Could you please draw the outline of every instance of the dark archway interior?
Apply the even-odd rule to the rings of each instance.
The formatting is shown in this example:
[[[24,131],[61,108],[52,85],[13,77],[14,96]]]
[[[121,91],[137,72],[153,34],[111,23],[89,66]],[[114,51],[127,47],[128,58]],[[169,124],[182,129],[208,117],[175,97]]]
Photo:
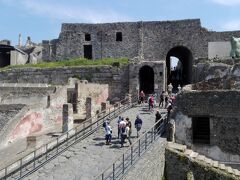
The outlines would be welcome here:
[[[6,45],[0,45],[0,68],[3,67],[10,65],[10,54],[11,50],[14,50],[14,47]]]
[[[140,69],[139,74],[140,88],[139,90],[144,92],[146,94],[152,94],[154,91],[154,72],[152,68],[148,66],[144,66]]]
[[[167,71],[167,84],[172,83],[173,87],[175,91],[177,90],[177,86],[179,85],[184,86],[182,85],[190,84],[192,81],[192,67],[193,59],[192,54],[186,47],[180,46],[178,46],[173,48],[168,52],[166,61]],[[171,69],[171,57],[175,57],[179,59],[180,63],[178,63],[178,65],[175,69]]]

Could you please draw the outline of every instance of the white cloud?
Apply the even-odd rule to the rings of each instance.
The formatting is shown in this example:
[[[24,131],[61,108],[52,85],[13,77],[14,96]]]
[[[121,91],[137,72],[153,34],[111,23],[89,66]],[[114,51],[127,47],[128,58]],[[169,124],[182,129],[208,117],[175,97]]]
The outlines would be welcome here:
[[[228,31],[235,30],[240,30],[240,20],[236,20],[234,21],[230,21],[222,25],[222,29],[225,30],[230,30]]]
[[[240,0],[210,0],[213,2],[223,5],[232,6],[236,5],[240,5]]]
[[[12,0],[0,0],[0,2],[3,2],[8,4],[9,5],[18,6],[18,5],[29,13],[35,15],[39,15],[51,18],[52,19],[56,19],[64,21],[88,22],[91,23],[113,22],[122,21],[128,21],[132,19],[127,16],[118,13],[110,9],[104,8],[106,9],[100,9],[102,10],[87,7],[79,6],[74,7],[69,5],[63,4],[57,2],[43,1],[45,0],[40,1],[34,0],[19,0],[18,3],[17,3]]]

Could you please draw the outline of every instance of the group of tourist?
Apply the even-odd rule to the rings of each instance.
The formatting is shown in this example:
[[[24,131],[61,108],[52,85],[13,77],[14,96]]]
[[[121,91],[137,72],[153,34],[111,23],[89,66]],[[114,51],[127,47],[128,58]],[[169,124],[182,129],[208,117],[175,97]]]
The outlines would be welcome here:
[[[129,118],[128,117],[126,118],[119,116],[117,120],[117,128],[118,126],[117,138],[120,139],[121,148],[123,145],[126,139],[127,139],[130,145],[132,144],[131,138],[132,132],[132,124]],[[167,109],[167,113],[168,117],[169,117],[173,104],[175,100],[175,96],[172,93],[172,87],[171,82],[168,86],[168,90],[166,92],[164,91],[161,92],[158,106]],[[112,137],[112,129],[110,125],[110,120],[108,119],[104,121],[103,126],[105,130],[105,137],[106,143],[107,145],[111,145]],[[150,94],[147,99],[147,100],[149,111],[153,112],[156,105],[157,100],[157,96],[154,92],[154,94]],[[137,114],[134,125],[135,125],[136,130],[137,134],[137,137],[139,137],[139,131],[141,130],[142,124],[143,123],[141,118]],[[158,132],[161,124],[161,117],[162,117],[159,111],[160,110],[157,110],[155,115],[156,117],[155,121],[156,125],[155,128]],[[144,104],[146,99],[145,94],[142,90],[139,94],[139,104],[142,105]]]
[[[172,109],[172,106],[175,100],[175,96],[171,93],[167,93],[169,92],[162,91],[162,93],[160,95],[159,103],[159,107],[161,107],[167,109],[168,111]],[[154,94],[150,94],[147,100],[148,105],[149,109],[149,111],[153,112],[154,110],[155,105],[156,107],[156,95]],[[140,100],[139,101],[139,102],[141,105],[144,104],[145,100],[145,95],[143,91],[141,91],[139,95]]]
[[[131,138],[132,130],[132,124],[129,118],[128,117],[124,119],[124,117],[119,116],[117,120],[117,125],[118,129],[117,138],[121,140],[120,141],[121,147],[123,147],[123,145],[126,139],[127,139],[130,145],[132,144]],[[111,145],[112,135],[113,132],[111,127],[110,124],[110,120],[108,119],[103,122],[103,126],[105,130],[105,135],[106,145]],[[142,124],[143,123],[138,114],[137,116],[134,124],[137,132],[137,137],[139,137],[139,131],[141,130]]]

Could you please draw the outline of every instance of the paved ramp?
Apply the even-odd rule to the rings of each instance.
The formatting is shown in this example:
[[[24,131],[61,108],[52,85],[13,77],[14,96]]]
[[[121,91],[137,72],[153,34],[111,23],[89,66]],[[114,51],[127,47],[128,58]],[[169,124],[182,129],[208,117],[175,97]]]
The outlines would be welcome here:
[[[113,136],[112,145],[105,145],[104,133],[104,129],[102,128],[77,144],[76,144],[71,147],[66,151],[59,156],[54,159],[26,178],[27,179],[35,179],[44,180],[59,179],[57,180],[66,179],[76,179],[87,180],[94,179],[94,177],[98,175],[111,164],[113,163],[115,159],[119,157],[129,145],[128,142],[125,143],[123,148],[120,148],[120,141],[117,137],[117,119],[114,119],[110,124],[113,128]],[[139,114],[143,121],[143,126],[141,132],[142,134],[147,130],[153,126],[155,122],[155,113],[150,113],[146,107],[135,107],[128,110],[121,114],[124,118],[129,117],[132,123],[134,124],[135,119],[137,114]],[[136,141],[136,131],[133,125],[132,141]],[[163,112],[163,110],[160,111]]]

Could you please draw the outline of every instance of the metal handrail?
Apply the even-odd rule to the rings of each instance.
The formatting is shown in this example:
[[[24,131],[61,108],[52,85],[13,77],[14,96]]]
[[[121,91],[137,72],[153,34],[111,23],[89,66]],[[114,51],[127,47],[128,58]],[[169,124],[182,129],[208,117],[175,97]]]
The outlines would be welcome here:
[[[29,175],[57,156],[68,149],[72,145],[84,139],[101,127],[105,118],[109,118],[110,119],[115,117],[122,112],[128,108],[132,107],[133,103],[130,103],[126,98],[117,103],[113,105],[113,109],[109,108],[109,109],[104,111],[97,115],[97,120],[94,122],[92,122],[95,117],[91,117],[85,121],[81,124],[71,129],[65,133],[58,137],[52,141],[45,144],[40,147],[29,153],[25,156],[14,162],[8,165],[4,168],[0,170],[0,179],[6,179],[10,177],[14,177],[16,179],[21,179]],[[120,106],[116,108],[116,104]]]
[[[97,180],[99,179],[102,180],[106,180],[110,179],[111,180],[122,179],[131,166],[136,163],[136,162],[147,150],[153,142],[165,132],[167,124],[167,115],[163,117],[157,122],[147,131],[143,134],[129,147],[124,151],[122,155],[117,158],[114,162],[98,175],[93,179]],[[156,127],[160,124],[158,123],[161,123],[159,127]],[[147,135],[150,134],[150,137]]]

